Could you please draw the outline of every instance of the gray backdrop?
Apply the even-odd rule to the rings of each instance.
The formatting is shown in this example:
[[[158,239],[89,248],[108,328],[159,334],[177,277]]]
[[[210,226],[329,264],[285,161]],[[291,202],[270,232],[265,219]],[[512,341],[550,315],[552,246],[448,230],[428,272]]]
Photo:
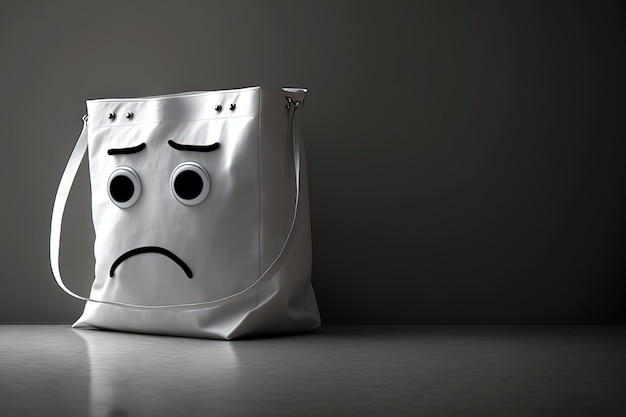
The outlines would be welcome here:
[[[0,120],[2,213],[0,321],[72,321],[83,306],[56,288],[48,264],[48,238],[51,207],[60,176],[80,129],[85,98],[151,95],[201,89],[209,90],[257,85],[308,87],[310,91],[303,115],[303,130],[309,157],[314,253],[313,279],[324,322],[554,322],[625,321],[626,315],[624,268],[624,73],[625,10],[622,2],[340,1],[3,1],[0,6]],[[69,203],[63,237],[62,269],[71,287],[87,293],[93,272],[88,175],[84,166]]]

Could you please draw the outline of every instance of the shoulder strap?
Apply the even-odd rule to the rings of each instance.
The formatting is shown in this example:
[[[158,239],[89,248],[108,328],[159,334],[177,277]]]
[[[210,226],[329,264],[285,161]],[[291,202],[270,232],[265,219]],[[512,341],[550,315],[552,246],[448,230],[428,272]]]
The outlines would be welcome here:
[[[52,271],[56,282],[63,291],[79,300],[97,302],[122,307],[128,307],[136,309],[200,309],[233,301],[241,297],[254,287],[260,286],[275,274],[280,266],[280,261],[290,242],[296,223],[300,199],[300,144],[297,136],[296,119],[296,111],[300,105],[300,101],[292,102],[290,98],[287,106],[288,116],[288,140],[293,140],[293,151],[295,175],[295,201],[293,215],[288,232],[279,252],[267,268],[251,285],[239,292],[220,299],[210,301],[167,305],[140,305],[113,301],[101,300],[81,296],[68,289],[62,279],[59,266],[60,244],[60,238],[63,215],[67,200],[76,175],[87,148],[87,115],[83,116],[83,128],[63,173],[54,202],[51,223],[50,248],[50,259]]]
[[[50,259],[52,271],[55,279],[60,288],[70,295],[81,300],[87,301],[89,299],[76,294],[66,287],[61,277],[59,265],[60,239],[62,220],[68,196],[81,163],[87,148],[87,116],[83,116],[83,128],[69,159],[61,178],[54,202],[51,222],[50,247]]]

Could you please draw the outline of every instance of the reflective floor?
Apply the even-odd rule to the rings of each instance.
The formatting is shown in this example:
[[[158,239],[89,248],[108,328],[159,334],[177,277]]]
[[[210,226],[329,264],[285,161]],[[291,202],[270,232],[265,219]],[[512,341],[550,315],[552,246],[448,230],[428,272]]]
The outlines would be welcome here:
[[[316,333],[289,337],[230,342],[130,334],[90,330],[73,330],[67,325],[0,325],[0,416],[104,416],[111,417],[136,416],[485,416],[626,416],[626,326],[504,326],[500,325],[326,326]]]

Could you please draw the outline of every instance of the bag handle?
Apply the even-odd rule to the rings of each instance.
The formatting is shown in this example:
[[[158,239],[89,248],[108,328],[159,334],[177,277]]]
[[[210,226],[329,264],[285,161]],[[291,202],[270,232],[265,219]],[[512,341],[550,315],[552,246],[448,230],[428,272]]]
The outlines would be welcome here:
[[[59,264],[61,226],[64,212],[71,188],[87,148],[87,122],[88,118],[85,114],[82,119],[83,121],[83,127],[64,170],[60,182],[55,198],[52,213],[50,239],[50,261],[53,275],[57,284],[63,291],[76,298],[85,301],[90,301],[89,298],[81,296],[71,291],[64,283],[61,276]]]
[[[260,276],[250,285],[237,293],[218,299],[210,301],[177,304],[157,305],[144,305],[96,299],[79,295],[70,290],[65,284],[62,278],[59,265],[61,228],[64,212],[70,191],[79,168],[87,149],[88,115],[83,116],[83,127],[62,175],[55,198],[52,212],[50,240],[50,262],[54,278],[58,286],[69,295],[80,300],[95,302],[121,307],[140,309],[197,309],[212,307],[236,300],[253,288],[261,285],[273,276],[286,249],[290,242],[296,222],[300,199],[300,144],[297,137],[296,120],[296,113],[302,101],[295,101],[290,97],[286,97],[287,102],[288,124],[287,140],[291,139],[293,146],[295,181],[295,201],[293,215],[290,227],[281,248],[275,258]]]

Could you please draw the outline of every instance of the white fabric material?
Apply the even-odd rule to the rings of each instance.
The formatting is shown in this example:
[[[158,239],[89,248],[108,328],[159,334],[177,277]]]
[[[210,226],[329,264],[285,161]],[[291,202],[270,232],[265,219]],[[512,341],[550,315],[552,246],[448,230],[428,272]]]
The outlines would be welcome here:
[[[87,301],[84,312],[73,327],[98,327],[126,331],[226,339],[247,336],[310,330],[319,326],[320,318],[311,282],[311,247],[306,162],[298,128],[299,112],[306,93],[305,89],[272,89],[254,87],[245,89],[187,93],[135,99],[104,99],[87,101],[88,118],[63,175],[53,210],[50,251],[52,269],[58,284],[71,295]],[[95,278],[89,298],[77,296],[63,284],[58,266],[59,240],[63,211],[72,182],[88,143],[92,196],[92,214],[96,236],[95,247]],[[209,190],[206,197],[191,198],[186,205],[175,192],[180,165],[200,174],[203,191]],[[119,172],[136,183],[130,189],[111,186]],[[120,204],[115,198],[126,199],[132,188],[136,191],[128,201]],[[199,152],[210,144],[212,150]]]

